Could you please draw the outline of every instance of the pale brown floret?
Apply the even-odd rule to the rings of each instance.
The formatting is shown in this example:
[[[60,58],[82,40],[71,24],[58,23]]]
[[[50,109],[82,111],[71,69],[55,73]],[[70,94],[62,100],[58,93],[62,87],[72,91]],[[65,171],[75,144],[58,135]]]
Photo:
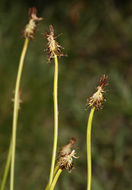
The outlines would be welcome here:
[[[65,155],[66,156],[61,156],[58,160],[59,167],[63,169],[65,168],[65,169],[69,171],[67,172],[71,172],[73,168],[73,158],[79,158],[75,156],[76,152],[75,154],[75,150],[72,150],[70,153]]]
[[[91,97],[87,99],[87,107],[92,106],[90,107],[94,107],[98,110],[102,109],[103,103],[105,100],[103,93],[105,92],[103,88],[104,87],[107,85],[108,76],[104,75],[103,75],[100,80],[99,83],[98,87],[97,88],[97,92],[94,93]]]
[[[55,54],[56,55],[60,57],[64,56],[64,55],[61,51],[61,49],[65,49],[60,45],[59,44],[55,39],[58,37],[54,37],[54,29],[52,25],[50,25],[49,28],[50,32],[46,34],[45,35],[48,41],[47,45],[47,49],[49,56],[48,61],[50,62],[53,57],[54,59]]]
[[[33,8],[30,8],[29,11],[29,22],[25,27],[23,33],[23,35],[26,39],[26,37],[30,39],[32,38],[33,40],[36,29],[38,21],[40,21],[44,19],[40,17],[41,18],[37,17],[36,13],[37,15],[37,10],[34,6]]]
[[[60,149],[59,153],[59,157],[64,156],[66,155],[64,154],[69,154],[71,151],[72,146],[76,143],[76,138],[74,137],[72,137],[68,143],[69,144],[67,144]]]
[[[64,169],[64,168],[68,170],[70,172],[72,171],[73,167],[73,158],[79,158],[74,155],[76,154],[74,149],[73,151],[72,148],[73,144],[75,144],[76,140],[75,138],[72,138],[67,145],[63,146],[59,153],[57,162],[60,168]]]

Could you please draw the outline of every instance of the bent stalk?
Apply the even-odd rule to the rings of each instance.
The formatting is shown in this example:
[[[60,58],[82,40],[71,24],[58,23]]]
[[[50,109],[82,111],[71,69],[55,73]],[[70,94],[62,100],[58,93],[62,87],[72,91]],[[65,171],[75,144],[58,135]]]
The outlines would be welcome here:
[[[53,175],[53,179],[54,178],[56,174],[58,169],[59,169],[59,165],[57,164],[56,164]],[[45,189],[46,190],[50,189],[49,188],[49,184],[48,183]]]
[[[54,190],[54,188],[57,182],[60,175],[62,171],[61,167],[57,172],[54,178],[49,190]]]

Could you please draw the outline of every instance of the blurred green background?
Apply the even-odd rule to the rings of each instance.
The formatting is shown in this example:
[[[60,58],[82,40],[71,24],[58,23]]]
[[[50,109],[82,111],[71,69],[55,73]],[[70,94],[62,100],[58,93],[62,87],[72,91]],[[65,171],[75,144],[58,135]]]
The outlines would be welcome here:
[[[79,190],[86,189],[86,128],[89,111],[85,111],[86,99],[94,93],[100,77],[104,73],[109,76],[109,84],[106,95],[107,100],[102,111],[95,113],[92,135],[93,171],[92,190],[132,190],[132,184],[132,92],[132,6],[132,1],[126,0],[97,0],[89,1],[85,0],[61,1],[50,0],[45,1],[41,0],[17,0],[11,1],[5,0],[1,0],[0,5],[0,105],[0,180],[2,177],[11,135],[13,104],[11,100],[12,99],[19,59],[24,40],[21,36],[21,32],[28,21],[28,8],[34,6],[38,9],[38,15],[45,18],[39,25],[34,40],[31,40],[28,50],[23,71],[21,87],[23,103],[21,105],[17,135],[16,159],[15,178],[15,189],[36,190],[44,188],[48,180],[50,166],[53,137],[53,99],[52,95],[54,63],[49,64],[47,61],[47,54],[43,51],[46,47],[47,42],[41,33],[45,33],[49,31],[49,24],[53,24],[55,31],[55,35],[63,33],[58,39],[68,57],[59,58],[59,138],[58,147],[64,146],[73,135],[77,137],[76,151],[79,158],[75,162],[75,168],[70,175],[67,171],[63,172],[57,185],[55,190]],[[9,178],[6,187],[9,190]]]

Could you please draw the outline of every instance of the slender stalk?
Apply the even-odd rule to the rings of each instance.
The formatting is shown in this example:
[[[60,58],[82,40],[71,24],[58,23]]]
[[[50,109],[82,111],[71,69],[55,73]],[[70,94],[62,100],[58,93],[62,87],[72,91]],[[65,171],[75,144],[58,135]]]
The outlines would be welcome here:
[[[14,102],[13,120],[12,127],[12,143],[11,160],[11,167],[10,184],[10,190],[13,190],[14,188],[14,175],[15,159],[15,155],[16,139],[16,133],[18,117],[19,101],[19,96],[20,84],[21,78],[23,67],[25,57],[29,41],[28,37],[27,39],[26,37],[24,44],[20,59],[18,71],[17,75],[15,91]]]
[[[58,163],[55,167],[53,175],[53,179],[54,177],[57,172],[57,171],[59,168]],[[48,183],[45,189],[46,190],[50,189],[49,188],[49,183]]]
[[[58,169],[59,169],[59,165],[57,164],[55,167],[53,175],[53,179],[54,177],[55,176]]]
[[[57,172],[54,178],[49,190],[54,190],[54,188],[57,182],[60,175],[62,171],[61,167]]]
[[[11,157],[12,145],[12,141],[10,141],[10,145],[7,158],[4,172],[1,184],[0,189],[0,190],[4,190],[7,178],[10,166]]]
[[[55,67],[54,72],[54,85],[53,89],[54,87],[53,91],[54,103],[54,137],[53,146],[52,157],[51,166],[49,180],[48,186],[50,187],[51,184],[53,179],[54,171],[56,156],[57,149],[58,133],[58,61],[56,53],[54,56]]]
[[[89,119],[88,117],[87,132],[87,190],[91,190],[91,184],[92,170],[91,155],[91,134],[92,122],[95,109],[96,108],[92,108],[90,112]]]

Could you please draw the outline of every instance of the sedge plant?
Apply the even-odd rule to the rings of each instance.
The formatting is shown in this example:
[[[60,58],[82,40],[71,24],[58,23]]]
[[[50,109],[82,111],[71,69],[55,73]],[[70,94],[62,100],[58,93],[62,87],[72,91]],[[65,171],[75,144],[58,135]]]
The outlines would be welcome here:
[[[20,59],[20,61],[18,71],[16,82],[15,92],[14,103],[13,119],[12,130],[12,141],[11,162],[11,166],[10,183],[10,190],[13,190],[14,188],[14,176],[15,160],[15,156],[16,138],[16,132],[17,128],[18,114],[19,105],[20,97],[19,98],[20,84],[21,78],[23,67],[25,57],[29,41],[29,39],[34,38],[34,36],[36,28],[37,25],[36,25],[38,21],[42,20],[43,19],[36,16],[37,11],[36,8],[32,7],[34,8],[29,9],[29,22],[24,29],[23,34],[24,38],[25,36],[25,41],[24,45]]]
[[[18,118],[18,114],[20,106],[21,101],[20,96],[20,87],[21,79],[23,68],[25,58],[29,42],[30,39],[34,38],[34,36],[38,20],[39,21],[43,19],[36,16],[37,11],[35,7],[29,9],[29,22],[25,27],[23,32],[23,36],[25,39],[25,40],[21,54],[19,64],[17,75],[15,88],[14,97],[13,101],[14,101],[13,117],[12,128],[12,134],[9,149],[7,159],[3,176],[0,188],[0,190],[4,190],[7,178],[9,171],[10,166],[11,166],[10,179],[10,190],[13,190],[14,188],[14,177],[15,159],[16,140],[16,135]]]
[[[20,84],[22,71],[25,57],[29,41],[27,37],[25,40],[23,49],[21,54],[19,66],[18,71],[16,82],[15,92],[14,101],[13,119],[12,128],[12,135],[10,143],[10,145],[8,153],[7,159],[3,176],[1,184],[0,190],[4,190],[7,178],[9,171],[10,165],[11,165],[10,188],[11,189],[13,190],[14,172],[15,159],[15,155],[16,137],[16,133],[18,117],[18,112],[20,105],[21,100],[20,99]]]
[[[55,169],[57,166],[57,164],[55,168],[56,155],[57,150],[58,134],[58,57],[64,56],[62,52],[61,54],[61,50],[62,48],[55,39],[57,37],[54,37],[54,29],[52,25],[49,26],[50,31],[47,35],[46,33],[45,35],[48,41],[47,48],[49,55],[48,61],[50,62],[52,58],[53,60],[54,58],[54,81],[53,90],[54,108],[54,137],[53,144],[52,155],[51,166],[50,170],[49,181],[46,187],[46,189],[50,189],[49,188],[53,180],[54,172],[55,174]]]
[[[72,146],[75,144],[76,140],[75,138],[71,138],[69,142],[64,146],[62,148],[59,152],[57,161],[56,163],[56,158],[58,138],[58,58],[65,55],[61,52],[62,46],[58,44],[54,35],[54,29],[51,24],[49,27],[50,32],[45,35],[48,41],[48,48],[47,48],[49,55],[48,61],[54,60],[54,80],[53,87],[54,109],[54,131],[53,144],[51,164],[49,179],[48,183],[45,190],[54,190],[56,184],[58,180],[60,175],[65,168],[69,172],[71,172],[73,168],[73,158],[77,158],[75,155],[75,150],[72,150]],[[33,39],[37,25],[38,21],[43,19],[36,16],[37,11],[36,8],[30,8],[29,11],[29,23],[25,27],[23,31],[23,35],[25,39],[24,45],[21,53],[18,70],[17,75],[14,96],[14,100],[13,98],[14,104],[13,116],[12,129],[12,134],[7,159],[3,176],[0,188],[0,190],[4,190],[7,178],[9,172],[9,168],[11,168],[10,175],[10,190],[14,190],[14,176],[15,162],[16,140],[16,136],[18,119],[18,115],[21,101],[20,94],[20,85],[24,62],[28,46],[30,39]],[[91,190],[92,172],[92,165],[91,144],[91,139],[92,123],[95,110],[98,110],[102,108],[103,103],[105,99],[103,94],[104,92],[103,86],[104,88],[107,84],[107,79],[109,78],[105,75],[103,75],[100,80],[97,88],[97,92],[93,94],[90,98],[87,99],[87,106],[92,108],[91,109],[88,119],[87,130],[87,190]]]
[[[87,99],[87,107],[91,107],[91,110],[88,118],[87,131],[86,143],[87,145],[87,190],[91,190],[92,174],[92,163],[91,146],[91,137],[92,123],[95,110],[95,109],[99,110],[102,109],[102,106],[105,99],[103,93],[105,92],[103,88],[103,87],[107,85],[107,83],[108,77],[104,75],[100,78],[99,84],[97,88],[97,92],[93,94],[90,98]]]

